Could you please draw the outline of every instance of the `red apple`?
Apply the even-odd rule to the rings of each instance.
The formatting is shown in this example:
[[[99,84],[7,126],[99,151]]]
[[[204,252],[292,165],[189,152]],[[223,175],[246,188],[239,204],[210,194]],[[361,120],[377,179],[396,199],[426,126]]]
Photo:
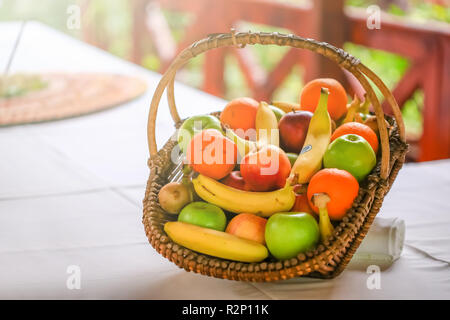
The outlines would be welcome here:
[[[242,176],[240,171],[232,171],[231,173],[221,180],[221,183],[234,188],[246,191],[250,190]]]
[[[314,113],[307,111],[294,111],[285,114],[279,121],[279,129],[281,145],[282,149],[287,152],[300,153],[304,143],[307,133],[310,121]]]
[[[241,174],[251,191],[270,191],[284,187],[286,180],[290,173],[291,169],[291,165],[289,159],[283,150],[273,145],[266,145],[256,152],[247,154],[243,159],[240,165]]]
[[[257,216],[253,214],[246,213],[242,213],[232,218],[227,227],[225,232],[232,234],[238,237],[258,242],[265,245],[265,228],[267,220],[261,217]]]

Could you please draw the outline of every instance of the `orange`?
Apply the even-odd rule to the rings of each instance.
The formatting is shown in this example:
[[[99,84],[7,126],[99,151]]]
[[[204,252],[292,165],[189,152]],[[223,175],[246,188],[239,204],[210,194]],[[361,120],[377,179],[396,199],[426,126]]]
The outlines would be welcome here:
[[[378,138],[375,132],[368,126],[364,124],[357,122],[349,122],[342,125],[336,129],[331,137],[331,142],[337,138],[344,135],[349,134],[355,134],[360,136],[366,140],[371,146],[376,155],[379,145]]]
[[[311,200],[314,194],[319,193],[325,193],[331,198],[327,205],[328,214],[331,220],[341,220],[349,209],[350,209],[354,200],[358,194],[359,188],[358,182],[348,171],[332,168],[328,169],[323,169],[317,172],[311,179],[308,186],[307,193],[308,200],[312,209],[317,213],[319,213],[319,209],[313,204]]]
[[[241,129],[244,133],[248,130],[251,129],[255,130],[255,123],[256,115],[259,104],[256,100],[248,97],[241,97],[243,98],[238,98],[231,101],[226,105],[220,116],[220,121],[224,124],[228,125],[233,130]],[[235,133],[244,138],[250,138],[252,134],[242,134],[239,130]]]
[[[342,117],[347,112],[347,94],[344,88],[337,80],[330,78],[319,78],[321,79],[316,79],[309,82],[303,87],[300,97],[300,104],[301,110],[304,110],[314,112],[318,104],[321,86],[329,89],[328,104],[328,111],[332,119],[336,121]]]
[[[211,178],[218,180],[223,178],[229,174],[234,168],[237,162],[238,149],[235,143],[221,134],[217,129],[206,129],[194,135],[188,147],[186,156],[188,163],[192,168],[193,170]]]

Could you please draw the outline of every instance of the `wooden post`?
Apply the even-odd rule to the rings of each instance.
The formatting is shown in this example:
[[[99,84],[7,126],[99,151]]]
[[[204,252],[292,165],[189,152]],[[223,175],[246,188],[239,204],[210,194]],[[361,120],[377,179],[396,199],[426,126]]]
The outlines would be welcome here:
[[[450,65],[449,61],[450,53],[450,42],[443,40],[435,44],[430,54],[429,65],[428,64],[426,79],[423,79],[423,87],[425,95],[425,100],[423,114],[423,134],[420,141],[420,148],[419,161],[425,161],[450,158],[450,114],[448,106],[450,99],[448,91],[450,72]]]
[[[132,25],[132,40],[131,57],[131,61],[137,64],[141,64],[143,56],[142,49],[142,40],[146,37],[143,37],[147,30],[145,20],[146,22],[146,10],[147,0],[135,0],[131,2],[133,14]]]
[[[344,43],[348,37],[347,20],[344,11],[345,0],[335,0],[331,1],[327,0],[315,0],[312,14],[314,18],[312,22],[315,24],[315,31],[313,37],[322,41],[327,42],[337,47],[342,48]],[[320,77],[329,77],[334,78],[344,85],[346,88],[350,87],[343,71],[337,64],[326,58],[318,55],[313,55],[316,57],[315,68],[317,74],[309,73],[307,81]]]
[[[203,90],[211,94],[221,97],[225,96],[225,83],[224,79],[225,59],[226,48],[217,48],[219,49],[210,50],[204,54],[205,58],[203,69],[204,76],[203,83]],[[231,22],[228,19],[227,11],[225,2],[221,1],[219,2],[208,2],[203,9],[202,14],[198,16],[204,26],[204,30],[211,30],[208,32],[228,32],[232,26]]]
[[[203,72],[204,76],[203,83],[203,89],[204,91],[219,97],[223,97],[225,94],[224,69],[225,67],[225,48],[224,48],[210,50],[204,54],[205,59],[203,67]]]

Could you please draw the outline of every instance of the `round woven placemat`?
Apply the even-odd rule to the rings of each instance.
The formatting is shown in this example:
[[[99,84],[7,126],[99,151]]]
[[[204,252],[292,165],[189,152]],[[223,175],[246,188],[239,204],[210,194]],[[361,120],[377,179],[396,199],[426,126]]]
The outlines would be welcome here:
[[[24,95],[10,98],[0,98],[0,126],[7,126],[63,119],[91,113],[107,109],[131,100],[139,96],[145,92],[147,87],[144,81],[136,77],[121,75],[97,73],[48,73],[38,75],[47,84],[44,89],[30,92]]]

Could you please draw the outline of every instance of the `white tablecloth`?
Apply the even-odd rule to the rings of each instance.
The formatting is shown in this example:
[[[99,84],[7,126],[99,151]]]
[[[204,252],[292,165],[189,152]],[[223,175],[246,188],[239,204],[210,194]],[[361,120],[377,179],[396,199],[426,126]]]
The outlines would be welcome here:
[[[28,23],[11,71],[100,71],[122,73],[140,76],[148,82],[149,89],[146,95],[121,107],[88,116],[55,122],[6,128],[0,128],[0,299],[52,298],[67,299],[117,299],[352,299],[450,298],[450,164],[449,160],[406,165],[399,175],[380,212],[380,217],[400,217],[406,221],[406,244],[401,258],[390,268],[380,273],[380,289],[368,289],[367,282],[371,274],[352,266],[335,280],[297,279],[282,282],[254,284],[216,279],[185,272],[158,255],[148,243],[141,223],[143,195],[148,174],[147,162],[146,124],[149,101],[160,76],[36,23]],[[223,108],[223,101],[181,84],[176,84],[176,98],[183,117]],[[0,66],[4,65],[19,28],[18,23],[2,23],[0,29]],[[163,98],[158,115],[158,142],[161,146],[173,131],[167,105]],[[78,266],[80,271],[80,289],[68,289],[67,280],[72,274],[67,272],[69,266]]]

